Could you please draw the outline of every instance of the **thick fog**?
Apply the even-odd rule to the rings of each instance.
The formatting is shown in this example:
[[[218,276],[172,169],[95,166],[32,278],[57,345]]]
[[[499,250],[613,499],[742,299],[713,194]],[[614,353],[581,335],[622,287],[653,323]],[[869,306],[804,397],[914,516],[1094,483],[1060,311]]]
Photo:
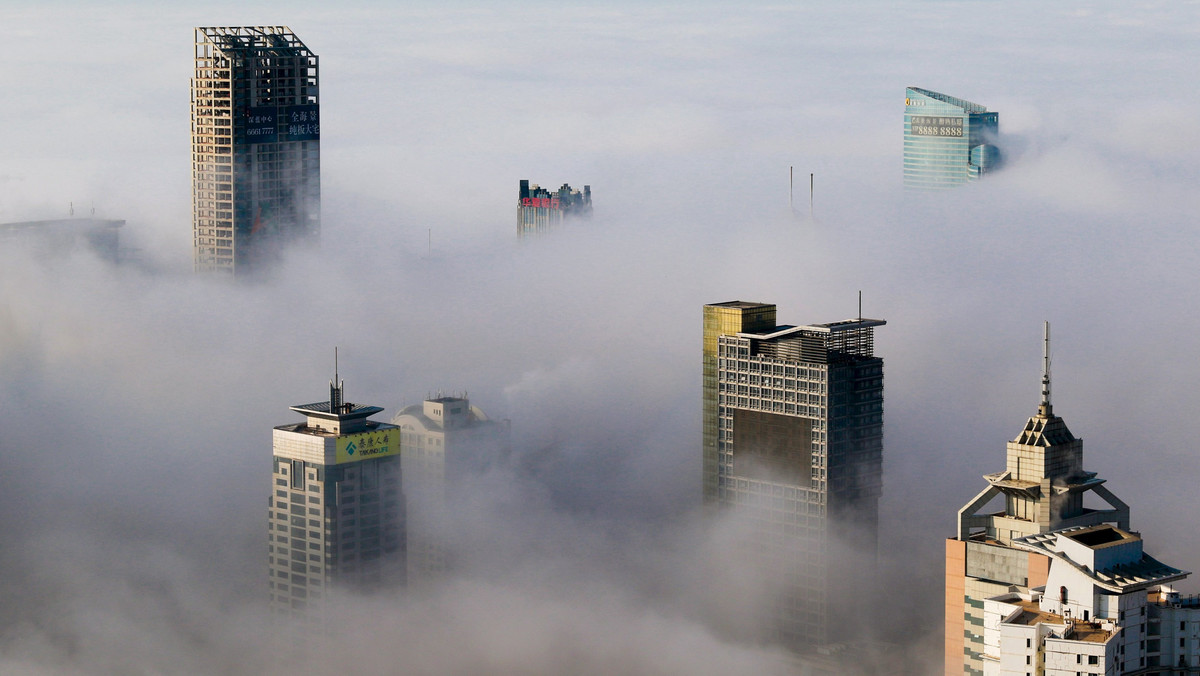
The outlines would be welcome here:
[[[899,643],[913,673],[941,673],[943,539],[1039,402],[1042,321],[1053,323],[1054,410],[1084,442],[1085,464],[1127,503],[1152,555],[1183,569],[1200,569],[1194,484],[1200,474],[1196,295],[1200,92],[1195,85],[1200,7],[1181,3],[903,2],[813,5],[424,3],[397,10],[386,3],[162,6],[153,3],[0,5],[0,223],[87,214],[127,220],[121,236],[134,261],[116,268],[80,250],[45,258],[13,245],[0,249],[0,672],[18,674],[326,673],[350,663],[355,673],[786,673],[787,658],[750,637],[764,599],[730,545],[736,525],[699,519],[701,305],[735,299],[777,303],[781,323],[832,322],[862,313],[889,321],[875,336],[886,370],[882,581],[871,615],[879,638]],[[312,653],[267,629],[265,541],[272,427],[300,420],[287,406],[326,399],[336,344],[349,401],[386,407],[382,420],[433,392],[468,392],[473,404],[512,423],[513,460],[478,481],[476,560],[446,584],[423,593],[363,599]],[[289,25],[321,59],[323,227],[320,248],[292,253],[271,279],[243,284],[191,274],[188,86],[193,25]],[[942,91],[999,110],[1005,169],[950,193],[916,194],[901,190],[904,87]],[[516,182],[524,177],[548,187],[592,185],[596,213],[591,221],[518,242],[515,230]],[[788,167],[796,167],[796,218],[788,210]],[[815,175],[814,222],[807,219],[809,174]]]

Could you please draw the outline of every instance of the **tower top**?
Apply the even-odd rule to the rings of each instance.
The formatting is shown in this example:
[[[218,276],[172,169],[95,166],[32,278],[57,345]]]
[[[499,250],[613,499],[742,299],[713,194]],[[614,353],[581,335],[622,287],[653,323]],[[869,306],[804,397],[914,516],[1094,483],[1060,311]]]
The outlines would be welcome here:
[[[1048,321],[1044,321],[1044,330],[1043,365],[1041,400],[1038,415],[1042,417],[1052,417],[1050,367],[1050,326]]]

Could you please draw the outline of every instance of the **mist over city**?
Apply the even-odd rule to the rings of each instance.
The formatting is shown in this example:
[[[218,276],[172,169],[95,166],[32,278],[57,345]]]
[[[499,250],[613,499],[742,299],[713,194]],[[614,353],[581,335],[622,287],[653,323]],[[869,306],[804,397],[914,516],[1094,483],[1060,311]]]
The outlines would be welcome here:
[[[796,673],[786,649],[758,637],[771,590],[749,575],[737,516],[707,512],[701,502],[702,307],[733,299],[777,304],[780,324],[804,325],[862,317],[886,319],[873,338],[886,375],[878,579],[853,604],[864,616],[840,641],[875,640],[895,647],[884,673],[942,674],[945,540],[956,536],[956,512],[980,492],[1041,400],[1043,321],[1052,323],[1053,410],[1084,443],[1084,466],[1131,506],[1131,525],[1155,558],[1187,571],[1200,569],[1194,484],[1199,475],[1196,338],[1199,91],[1194,87],[1200,8],[1185,3],[867,2],[844,6],[500,3],[209,4],[180,8],[134,2],[1,5],[0,224],[84,215],[122,220],[120,266],[79,247],[52,253],[0,241],[0,672],[12,674],[553,674]],[[510,452],[472,479],[450,515],[462,557],[438,585],[355,597],[322,632],[320,647],[302,647],[267,616],[266,539],[273,427],[303,422],[290,406],[328,400],[336,346],[346,402],[384,407],[379,422],[439,394],[466,396],[492,419],[511,424]],[[270,273],[249,281],[192,273],[189,84],[194,26],[288,25],[321,60],[321,231],[318,245],[289,249]],[[998,112],[1003,168],[953,191],[903,190],[904,89],[913,85],[953,94]],[[593,216],[536,237],[516,237],[514,199],[518,180],[592,187]]]

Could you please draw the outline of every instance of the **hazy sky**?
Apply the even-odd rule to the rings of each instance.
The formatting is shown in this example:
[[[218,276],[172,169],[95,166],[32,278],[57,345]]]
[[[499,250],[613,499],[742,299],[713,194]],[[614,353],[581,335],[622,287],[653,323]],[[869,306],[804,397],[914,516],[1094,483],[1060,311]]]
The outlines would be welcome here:
[[[940,669],[942,539],[952,534],[954,515],[1004,463],[1004,444],[1037,409],[1043,319],[1054,324],[1054,409],[1085,442],[1085,464],[1128,503],[1153,555],[1184,570],[1200,568],[1195,529],[1198,425],[1197,286],[1200,6],[1195,3],[873,2],[838,4],[409,4],[198,4],[196,10],[143,3],[0,3],[0,222],[65,216],[68,210],[128,220],[122,236],[149,268],[112,269],[82,254],[37,261],[11,248],[0,254],[0,671],[19,674],[280,672],[291,667],[259,626],[271,427],[297,420],[287,407],[324,398],[337,344],[349,400],[397,409],[434,391],[469,391],[474,404],[511,421],[519,452],[555,447],[530,476],[495,476],[484,500],[503,507],[489,543],[503,569],[490,579],[471,575],[431,598],[379,601],[361,611],[378,633],[346,632],[338,653],[314,658],[317,673],[337,659],[356,659],[364,673],[566,673],[708,673],[778,669],[778,654],[737,640],[738,597],[717,534],[692,521],[699,490],[701,305],[737,298],[778,303],[781,323],[831,322],[857,313],[889,320],[875,338],[886,365],[885,490],[881,515],[886,579],[902,582],[880,611],[918,637],[931,674]],[[323,232],[321,250],[294,255],[271,283],[238,286],[191,276],[188,107],[193,25],[288,24],[321,58]],[[906,194],[900,189],[904,86],[947,92],[999,110],[1007,170],[951,194]],[[519,244],[514,233],[518,179],[593,186],[595,217],[589,224]],[[788,166],[806,210],[808,173],[815,173],[817,224],[788,217]]]

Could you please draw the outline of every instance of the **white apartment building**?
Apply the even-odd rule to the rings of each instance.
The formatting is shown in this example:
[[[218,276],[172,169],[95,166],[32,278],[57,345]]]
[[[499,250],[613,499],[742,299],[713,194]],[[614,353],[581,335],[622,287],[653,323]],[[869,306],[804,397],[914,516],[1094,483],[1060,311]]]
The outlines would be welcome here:
[[[1161,563],[1144,552],[1141,536],[1107,524],[1072,528],[1016,539],[1012,546],[1049,558],[1049,570],[1045,586],[1026,591],[1003,594],[984,600],[984,673],[989,676],[1043,675],[1048,676],[1151,674],[1200,674],[1200,644],[1196,634],[1200,611],[1194,602],[1182,602],[1169,584],[1187,577],[1188,573]]]
[[[450,568],[453,549],[450,545],[455,528],[452,510],[456,508],[455,492],[462,480],[473,474],[482,472],[505,452],[508,442],[508,423],[491,420],[479,407],[472,405],[466,396],[443,396],[439,395],[403,408],[391,419],[399,434],[404,494],[407,501],[406,519],[407,541],[407,579],[410,585],[419,585],[434,579]]]

